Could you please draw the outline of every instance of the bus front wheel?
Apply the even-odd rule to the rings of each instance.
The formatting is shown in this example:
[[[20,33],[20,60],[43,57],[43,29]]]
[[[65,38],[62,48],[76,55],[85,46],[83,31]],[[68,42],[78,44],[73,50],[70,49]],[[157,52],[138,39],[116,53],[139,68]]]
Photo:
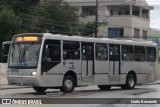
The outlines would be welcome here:
[[[46,87],[41,87],[33,86],[33,88],[36,92],[41,93],[45,92],[47,89]]]
[[[75,80],[72,76],[68,75],[66,75],[63,80],[63,85],[60,89],[60,91],[64,92],[65,93],[69,93],[73,91],[76,85]]]
[[[112,87],[109,85],[98,85],[98,88],[102,90],[108,90]]]

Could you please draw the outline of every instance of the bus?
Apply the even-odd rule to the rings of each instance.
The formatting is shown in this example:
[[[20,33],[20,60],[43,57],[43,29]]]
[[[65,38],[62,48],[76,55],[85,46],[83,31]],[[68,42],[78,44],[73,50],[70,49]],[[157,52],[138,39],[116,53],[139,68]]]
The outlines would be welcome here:
[[[69,93],[73,91],[75,87],[80,86],[93,85],[97,85],[100,90],[107,90],[114,86],[118,86],[124,89],[133,89],[136,84],[140,84],[151,83],[156,81],[157,52],[157,45],[153,41],[139,40],[126,40],[103,38],[90,38],[75,36],[67,36],[58,34],[42,33],[26,33],[13,36],[12,42],[10,47],[8,59],[8,65],[7,76],[9,84],[26,85],[32,86],[36,92],[45,92],[47,88],[54,89],[58,89],[65,93]]]

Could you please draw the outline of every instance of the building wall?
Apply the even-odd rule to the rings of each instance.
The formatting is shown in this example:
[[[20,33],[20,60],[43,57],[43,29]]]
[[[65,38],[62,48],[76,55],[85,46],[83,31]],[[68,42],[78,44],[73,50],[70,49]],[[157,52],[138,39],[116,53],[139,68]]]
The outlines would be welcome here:
[[[7,68],[7,63],[0,63],[0,84],[7,84],[8,82],[6,74]]]
[[[150,13],[139,13],[140,16],[127,15],[123,15],[125,12],[124,10],[128,9],[129,12],[131,8],[130,7],[132,3],[132,9],[133,7],[136,9],[140,12],[142,8],[147,10],[148,12],[150,8],[148,5],[145,0],[130,0],[133,2],[126,2],[126,0],[102,0],[104,1],[99,1],[99,5],[98,10],[99,21],[105,20],[106,18],[107,25],[103,25],[99,27],[99,30],[98,35],[101,37],[107,37],[108,35],[108,28],[124,28],[124,37],[134,37],[134,28],[140,29],[140,35],[142,38],[142,32],[143,30],[147,30],[148,31],[148,35],[151,35],[149,34],[150,24],[150,20],[142,17],[149,16]],[[71,5],[77,7],[78,7],[80,15],[82,13],[82,9],[81,6],[95,6],[96,4],[95,0],[64,0],[66,1]],[[115,6],[114,9],[121,5],[123,4],[125,8],[126,7],[128,8],[121,9],[121,7],[120,6],[117,10],[121,11],[122,13],[122,15],[116,15],[118,13],[114,13],[114,14],[112,17],[110,14],[111,6]],[[91,22],[95,21],[95,15],[91,15],[93,16],[86,16],[85,18],[81,18],[79,19],[83,22]],[[132,13],[134,12],[130,12],[130,14]]]

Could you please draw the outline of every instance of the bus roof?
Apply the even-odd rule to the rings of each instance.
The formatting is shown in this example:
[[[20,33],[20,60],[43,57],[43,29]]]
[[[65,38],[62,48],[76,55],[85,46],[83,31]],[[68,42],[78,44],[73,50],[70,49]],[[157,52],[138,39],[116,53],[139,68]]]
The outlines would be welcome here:
[[[96,38],[90,37],[74,36],[70,36],[59,34],[43,33],[22,33],[24,34],[19,34],[14,36],[27,36],[25,35],[30,36],[43,36],[44,39],[52,39],[59,40],[74,41],[88,42],[103,43],[117,44],[121,44],[134,45],[150,46],[157,46],[157,44],[155,42],[146,40],[131,38],[133,39],[123,38],[118,39],[112,38]]]
[[[124,38],[122,39],[106,38],[97,38],[89,37],[73,36],[69,36],[58,34],[43,33],[44,37],[44,39],[55,39],[60,40],[73,41],[77,41],[88,42],[103,43],[119,44],[124,44],[137,45],[152,46],[157,46],[157,44],[155,42],[146,40],[138,39],[128,39]]]

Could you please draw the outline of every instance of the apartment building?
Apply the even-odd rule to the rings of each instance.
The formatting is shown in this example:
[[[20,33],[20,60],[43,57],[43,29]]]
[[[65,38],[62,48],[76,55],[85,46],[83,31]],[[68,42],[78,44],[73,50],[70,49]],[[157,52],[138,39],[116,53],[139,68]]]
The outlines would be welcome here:
[[[147,4],[145,0],[98,0],[98,21],[100,24],[100,26],[98,28],[98,36],[103,37],[115,37],[119,38],[123,37],[130,38],[145,38],[145,39],[150,35],[149,30],[150,32],[150,10],[154,8],[152,7],[151,7]],[[69,4],[78,8],[79,10],[79,14],[83,14],[86,16],[82,18],[80,18],[81,21],[86,22],[91,22],[95,21],[96,9],[96,0],[64,0]]]

